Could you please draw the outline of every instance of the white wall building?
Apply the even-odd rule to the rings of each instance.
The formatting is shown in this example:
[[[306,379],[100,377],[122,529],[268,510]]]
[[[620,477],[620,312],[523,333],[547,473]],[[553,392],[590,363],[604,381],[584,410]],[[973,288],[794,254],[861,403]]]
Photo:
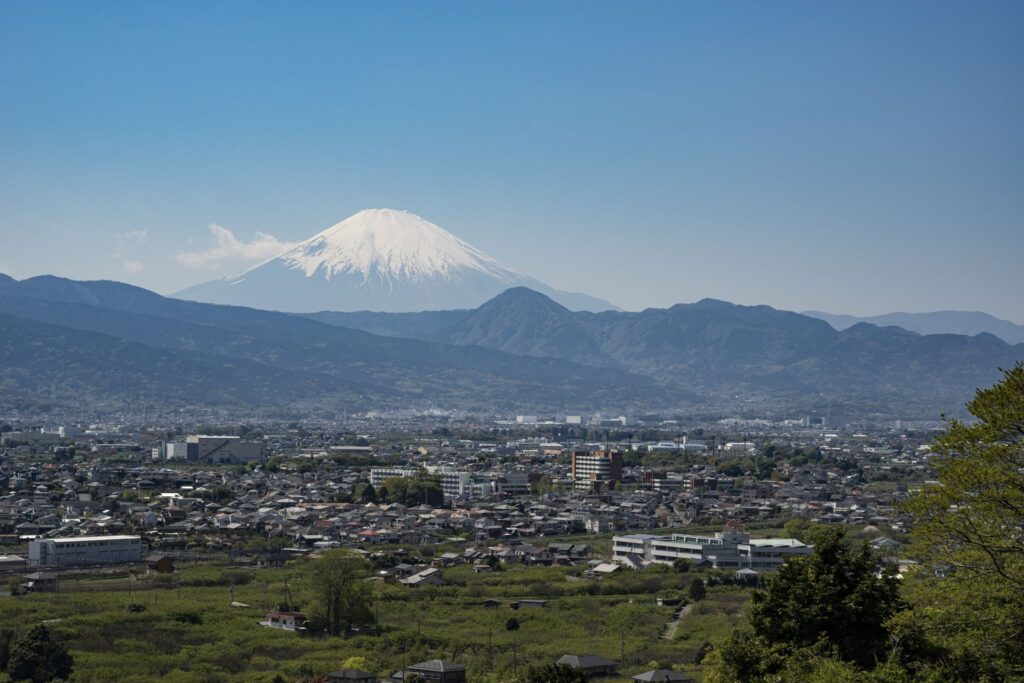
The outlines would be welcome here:
[[[116,564],[142,561],[142,541],[140,536],[125,536],[109,535],[107,536],[87,536],[34,540],[29,543],[29,564],[35,566],[77,566],[97,564]]]
[[[191,461],[218,463],[244,463],[262,460],[264,455],[264,444],[260,442],[243,441],[239,436],[233,436],[192,435],[186,438],[186,460]]]
[[[709,562],[713,567],[734,569],[747,568],[760,571],[777,569],[788,557],[812,554],[814,548],[795,539],[781,538],[751,538],[745,532],[727,531],[710,536],[679,534],[664,536],[637,534],[613,537],[613,559],[621,563],[629,556],[635,556],[646,562],[669,564],[680,558],[693,562]]]

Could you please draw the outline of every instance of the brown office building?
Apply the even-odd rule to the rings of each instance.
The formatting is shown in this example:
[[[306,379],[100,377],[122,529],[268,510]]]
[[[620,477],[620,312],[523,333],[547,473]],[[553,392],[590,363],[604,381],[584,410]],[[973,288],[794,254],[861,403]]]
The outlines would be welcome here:
[[[609,451],[572,451],[571,456],[571,475],[576,491],[584,491],[599,492],[607,489],[612,486],[617,486],[621,482],[623,461],[621,452]]]

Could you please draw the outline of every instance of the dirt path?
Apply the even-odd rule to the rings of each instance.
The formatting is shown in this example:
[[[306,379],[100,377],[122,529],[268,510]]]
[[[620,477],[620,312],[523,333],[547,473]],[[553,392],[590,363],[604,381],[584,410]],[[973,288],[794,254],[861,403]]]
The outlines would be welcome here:
[[[690,612],[694,604],[689,604],[682,608],[679,618],[670,623],[667,630],[663,636],[664,639],[668,640],[672,640],[681,622]]]

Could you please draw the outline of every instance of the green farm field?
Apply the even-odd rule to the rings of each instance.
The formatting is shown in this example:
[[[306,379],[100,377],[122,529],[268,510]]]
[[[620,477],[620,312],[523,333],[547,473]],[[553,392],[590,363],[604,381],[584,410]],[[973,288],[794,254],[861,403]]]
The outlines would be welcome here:
[[[558,567],[515,567],[476,575],[468,565],[443,570],[447,586],[415,588],[375,582],[372,605],[379,622],[348,638],[306,636],[258,626],[265,612],[287,602],[311,614],[318,606],[304,564],[315,560],[300,560],[296,565],[277,569],[247,569],[208,565],[183,569],[173,576],[140,576],[129,580],[126,574],[62,579],[58,593],[0,597],[0,624],[15,629],[45,622],[68,646],[76,661],[72,681],[104,683],[153,681],[210,682],[311,681],[357,657],[359,666],[385,677],[403,665],[434,658],[451,659],[468,666],[470,682],[508,681],[527,666],[551,663],[564,654],[598,654],[620,662],[621,679],[656,666],[699,673],[698,659],[709,645],[728,636],[744,611],[750,592],[735,586],[711,586],[705,599],[689,608],[669,639],[665,639],[675,608],[656,606],[656,596],[682,597],[693,579],[708,573],[654,567],[638,572],[623,571],[599,581],[578,577],[579,569]],[[523,597],[548,600],[546,607],[514,610],[508,604]],[[483,605],[487,599],[500,601],[498,608]]]

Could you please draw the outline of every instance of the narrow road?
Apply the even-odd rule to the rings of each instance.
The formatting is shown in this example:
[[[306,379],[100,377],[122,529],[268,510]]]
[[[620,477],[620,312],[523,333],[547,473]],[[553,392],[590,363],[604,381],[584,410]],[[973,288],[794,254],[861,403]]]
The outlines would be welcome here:
[[[668,640],[672,640],[681,622],[690,612],[693,606],[692,602],[681,609],[679,618],[670,623],[667,630],[663,636],[664,639]]]

